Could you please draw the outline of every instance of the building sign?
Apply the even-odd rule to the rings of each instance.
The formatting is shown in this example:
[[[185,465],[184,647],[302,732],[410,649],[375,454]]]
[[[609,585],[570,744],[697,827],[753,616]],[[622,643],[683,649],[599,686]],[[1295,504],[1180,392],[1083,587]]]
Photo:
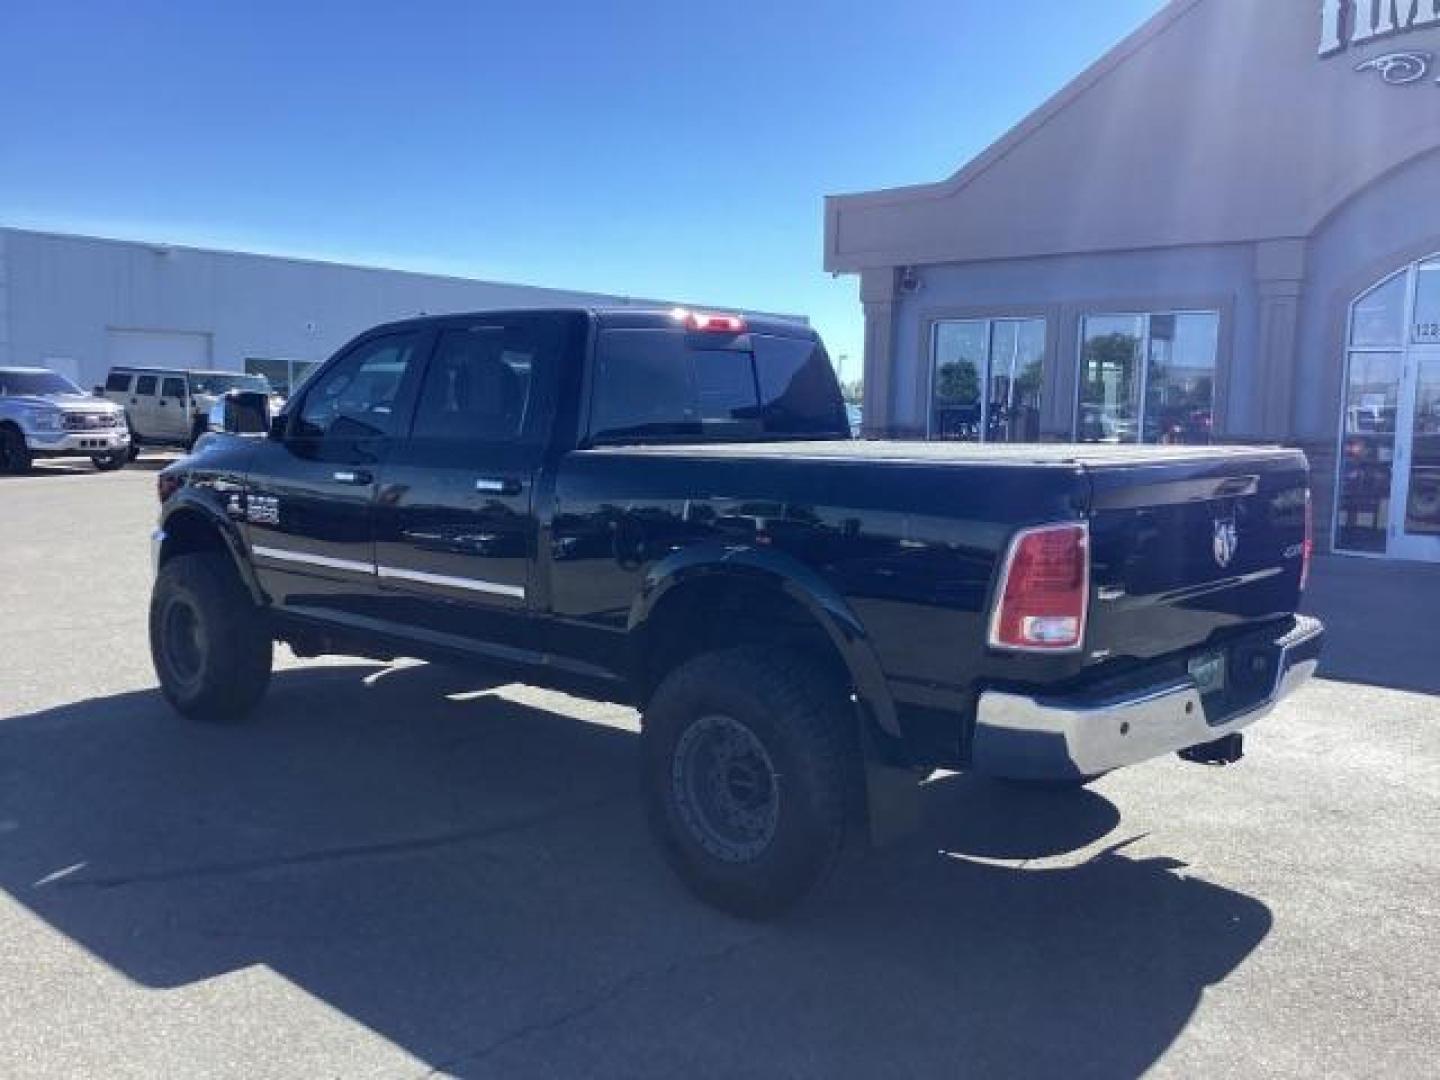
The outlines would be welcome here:
[[[1358,45],[1399,36],[1413,31],[1440,26],[1440,0],[1322,0],[1322,31],[1319,52],[1322,57],[1334,56]]]

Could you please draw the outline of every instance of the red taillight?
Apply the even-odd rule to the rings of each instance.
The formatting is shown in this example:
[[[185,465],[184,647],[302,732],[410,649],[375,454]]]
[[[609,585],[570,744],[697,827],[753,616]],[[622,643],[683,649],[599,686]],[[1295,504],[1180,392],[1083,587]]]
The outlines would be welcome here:
[[[747,324],[742,316],[734,314],[696,312],[677,308],[673,314],[678,321],[683,321],[690,330],[696,332],[738,334],[746,332]]]
[[[990,646],[1001,649],[1041,652],[1064,652],[1080,648],[1084,639],[1089,597],[1089,531],[1086,523],[1070,523],[1022,530],[1012,541],[1004,566],[989,635]]]
[[[1314,550],[1314,525],[1312,500],[1310,492],[1307,488],[1305,501],[1304,524],[1305,530],[1302,548],[1302,569],[1300,581],[1300,588],[1303,592],[1307,587],[1310,576]]]

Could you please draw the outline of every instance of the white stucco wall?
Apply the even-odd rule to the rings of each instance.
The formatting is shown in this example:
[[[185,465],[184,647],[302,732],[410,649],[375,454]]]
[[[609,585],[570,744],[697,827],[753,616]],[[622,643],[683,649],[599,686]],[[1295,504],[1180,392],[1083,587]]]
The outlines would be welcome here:
[[[1367,3],[1365,16],[1390,23],[1393,10],[1422,12],[1409,32],[1369,38],[1322,57],[1322,0],[1174,0],[1159,15],[950,179],[938,183],[827,199],[825,268],[838,271],[939,262],[1239,242],[1307,235],[1353,195],[1440,141],[1440,23],[1433,0]],[[1405,85],[1389,84],[1373,66],[1399,50],[1429,57],[1427,73]]]

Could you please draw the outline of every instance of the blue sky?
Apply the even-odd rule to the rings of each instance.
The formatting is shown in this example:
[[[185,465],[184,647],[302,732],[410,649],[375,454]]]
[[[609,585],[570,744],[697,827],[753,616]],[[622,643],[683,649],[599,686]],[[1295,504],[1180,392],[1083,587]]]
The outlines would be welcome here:
[[[936,180],[952,173],[1162,5],[1160,0],[872,0],[862,3],[672,2],[487,3],[480,0],[176,3],[171,0],[6,0],[0,35],[0,223],[313,256],[556,286],[807,313],[857,375],[862,331],[856,278],[831,279],[821,271],[824,194]]]

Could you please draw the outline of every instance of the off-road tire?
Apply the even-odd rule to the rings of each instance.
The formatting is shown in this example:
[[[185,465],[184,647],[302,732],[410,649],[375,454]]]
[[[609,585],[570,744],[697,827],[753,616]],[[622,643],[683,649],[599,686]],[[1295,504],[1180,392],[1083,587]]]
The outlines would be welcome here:
[[[114,451],[108,454],[91,455],[91,460],[96,469],[103,472],[115,471],[123,468],[131,462],[130,452],[128,448]]]
[[[175,709],[187,718],[202,722],[232,724],[249,720],[268,686],[272,664],[272,640],[264,616],[245,589],[227,556],[216,551],[174,556],[161,566],[153,591],[148,624],[152,657],[163,695]]]
[[[744,918],[759,919],[780,915],[816,888],[831,873],[843,849],[860,775],[857,725],[845,692],[802,655],[752,646],[704,654],[681,665],[660,684],[644,713],[642,731],[642,785],[650,825],[669,864],[692,892],[712,905]],[[710,730],[718,718],[739,723],[761,746],[774,783],[773,826],[762,848],[739,857],[705,824],[707,814],[694,794],[700,781],[694,752],[681,750],[697,738],[691,729]]]
[[[29,471],[32,464],[32,457],[22,432],[16,427],[6,425],[0,427],[0,472],[19,475]]]

